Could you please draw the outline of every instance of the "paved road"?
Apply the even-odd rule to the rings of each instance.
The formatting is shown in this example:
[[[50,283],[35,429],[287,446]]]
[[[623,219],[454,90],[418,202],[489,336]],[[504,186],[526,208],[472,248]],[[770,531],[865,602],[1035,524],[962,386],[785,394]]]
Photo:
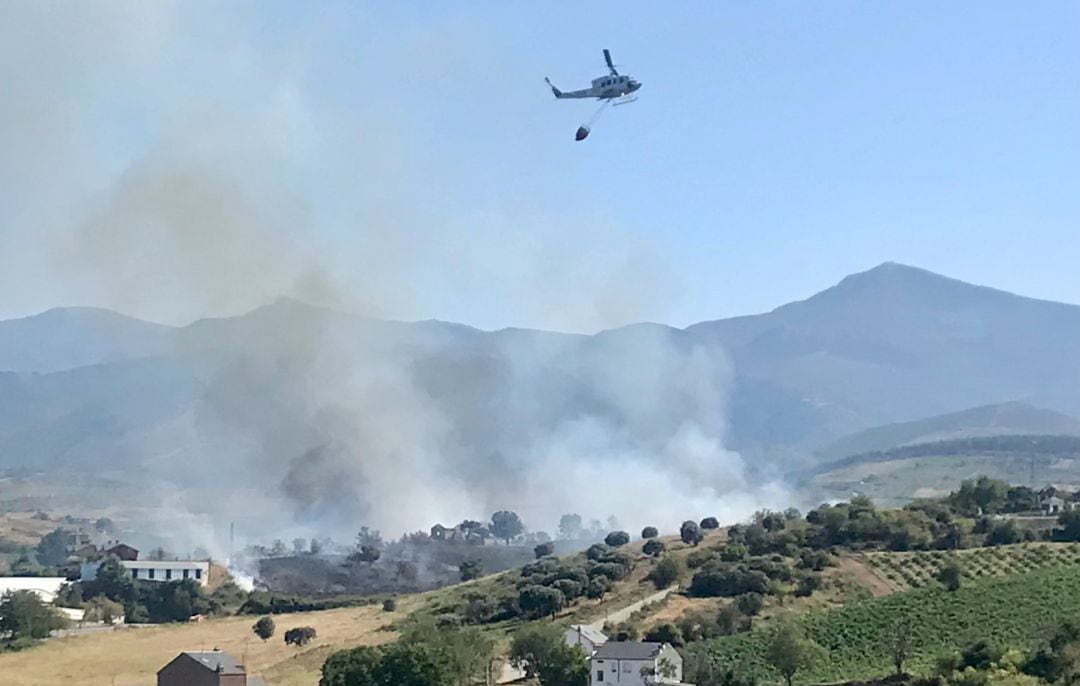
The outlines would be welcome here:
[[[678,588],[674,586],[653,594],[643,599],[623,607],[613,612],[608,613],[602,618],[588,625],[602,631],[604,625],[608,623],[616,624],[627,620],[632,614],[640,609],[645,605],[663,600]],[[507,662],[503,667],[496,684],[509,684],[524,679],[525,673],[515,668]]]

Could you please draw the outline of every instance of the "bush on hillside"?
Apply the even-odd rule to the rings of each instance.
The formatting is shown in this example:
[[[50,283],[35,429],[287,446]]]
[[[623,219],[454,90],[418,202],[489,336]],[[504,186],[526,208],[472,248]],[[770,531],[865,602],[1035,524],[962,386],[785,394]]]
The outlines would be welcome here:
[[[661,560],[649,573],[648,579],[653,582],[657,589],[664,589],[669,587],[677,581],[681,573],[681,566],[677,560],[669,556]]]

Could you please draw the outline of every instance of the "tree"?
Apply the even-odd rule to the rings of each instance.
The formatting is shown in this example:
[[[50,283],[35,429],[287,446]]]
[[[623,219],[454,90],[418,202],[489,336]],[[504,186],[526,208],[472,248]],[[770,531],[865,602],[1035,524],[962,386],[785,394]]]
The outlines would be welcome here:
[[[602,602],[604,597],[612,589],[612,582],[608,577],[601,575],[590,579],[584,591],[586,596],[591,599],[598,600]]]
[[[658,557],[665,551],[665,546],[663,542],[653,538],[651,538],[646,540],[642,548],[642,552],[647,555],[654,557]]]
[[[293,544],[293,552],[295,556],[303,555],[306,551],[307,545],[307,541],[302,538],[294,538],[292,542]]]
[[[498,511],[493,514],[491,518],[491,529],[492,533],[495,537],[505,541],[507,545],[510,545],[512,539],[522,534],[524,530],[524,526],[519,517],[516,513],[509,511]]]
[[[357,535],[355,547],[358,549],[365,547],[381,549],[384,543],[379,531],[363,525]]]
[[[51,632],[66,627],[66,619],[50,606],[45,604],[35,592],[27,590],[5,592],[0,598],[0,635],[8,634],[11,639],[40,639],[48,637]]]
[[[577,514],[565,514],[560,518],[559,527],[559,537],[565,540],[577,540],[581,538],[583,525],[581,516]]]
[[[555,588],[537,585],[524,586],[519,592],[518,603],[521,609],[529,616],[536,619],[547,616],[553,616],[566,605],[566,599],[563,593]]]
[[[362,647],[332,653],[323,665],[320,686],[453,686],[454,678],[448,657],[440,650],[421,644],[398,642],[379,648]]]
[[[706,517],[701,520],[700,524],[700,528],[706,530],[714,530],[719,528],[719,520],[715,517]]]
[[[555,550],[553,542],[545,542],[534,547],[534,555],[536,559],[554,555]]]
[[[381,551],[377,548],[366,545],[362,545],[358,550],[351,554],[346,560],[350,563],[355,563],[359,562],[363,563],[372,564],[379,560],[381,556]]]
[[[106,624],[112,624],[124,617],[124,607],[119,603],[111,600],[103,595],[99,595],[86,602],[83,607],[84,612],[83,620],[89,622],[100,622]]]
[[[462,562],[459,566],[460,581],[464,582],[476,579],[483,575],[483,568],[482,561],[478,559],[470,559]]]
[[[309,551],[311,555],[318,555],[322,552],[323,546],[319,540],[312,538],[309,544]]]
[[[84,594],[88,591],[90,596],[103,595],[109,599],[126,605],[135,601],[137,592],[129,571],[116,557],[110,556],[100,563],[94,582],[89,583]]]
[[[911,637],[911,627],[909,623],[904,621],[898,621],[892,625],[887,638],[887,648],[892,659],[895,672],[898,676],[904,674],[904,665],[911,655],[912,650]]]
[[[628,533],[624,531],[611,531],[605,538],[605,544],[612,547],[619,547],[628,544],[630,540],[630,537]]]
[[[572,646],[560,641],[540,664],[538,674],[541,686],[585,686],[588,682],[588,659],[581,647],[576,645]]]
[[[396,611],[397,607],[396,599],[392,598],[388,598],[383,601],[382,606],[383,611],[388,612],[392,612]]]
[[[644,640],[647,642],[669,643],[676,647],[681,647],[684,643],[684,638],[679,627],[672,623],[668,622],[654,627],[644,634]]]
[[[513,636],[509,656],[511,664],[524,672],[529,679],[537,678],[543,686],[585,686],[588,680],[587,656],[579,647],[566,645],[560,631],[550,625],[524,627]]]
[[[741,613],[749,617],[757,615],[764,608],[764,596],[758,593],[746,593],[739,596],[736,601],[736,606]]]
[[[312,627],[306,626],[304,627],[295,627],[286,631],[284,635],[284,641],[286,645],[294,645],[298,647],[302,647],[306,645],[317,636],[317,631]]]
[[[541,663],[545,662],[551,654],[556,646],[563,643],[562,637],[558,629],[548,624],[526,626],[516,632],[513,636],[509,654],[510,663],[516,668],[524,672],[528,679],[538,678]]]
[[[116,527],[113,521],[106,517],[100,517],[95,522],[95,528],[99,533],[110,534],[116,532]]]
[[[62,528],[58,528],[47,534],[40,540],[35,549],[36,557],[40,564],[47,567],[58,567],[64,565],[67,560],[67,548],[68,532]]]
[[[265,642],[266,641],[273,636],[275,629],[275,623],[271,616],[263,616],[258,619],[252,627],[252,631]]]
[[[669,587],[677,581],[681,573],[682,569],[678,561],[669,556],[661,560],[656,567],[651,570],[648,577],[658,589],[663,589]]]
[[[641,534],[641,538],[648,540],[649,539],[653,539],[658,537],[659,533],[657,528],[652,526],[647,526],[643,528]]]
[[[787,686],[792,686],[795,675],[801,670],[806,668],[821,656],[823,651],[818,645],[803,637],[794,624],[784,623],[775,633],[767,649],[767,660],[784,679]]]
[[[680,528],[680,539],[686,544],[696,546],[703,540],[704,536],[698,524],[692,521],[685,521]]]
[[[962,583],[962,569],[956,561],[952,561],[945,565],[936,575],[936,579],[950,592],[958,590]]]
[[[1059,517],[1058,522],[1061,528],[1056,532],[1059,539],[1066,541],[1080,541],[1080,511],[1076,510],[1063,512]]]

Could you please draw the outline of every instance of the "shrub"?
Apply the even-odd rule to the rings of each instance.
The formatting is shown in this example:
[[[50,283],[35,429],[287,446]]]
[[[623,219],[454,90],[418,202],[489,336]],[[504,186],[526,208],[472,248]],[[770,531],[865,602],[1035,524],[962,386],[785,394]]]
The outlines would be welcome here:
[[[769,590],[769,578],[762,572],[748,569],[742,566],[734,567],[725,567],[709,566],[694,574],[689,590],[690,594],[701,597],[731,597],[747,593],[767,594]]]
[[[646,540],[646,541],[642,548],[644,554],[654,557],[659,557],[665,549],[664,543],[653,538],[651,538]]]
[[[553,542],[545,542],[534,547],[534,556],[538,559],[554,555],[555,549]]]
[[[714,530],[719,528],[719,520],[715,517],[707,517],[702,519],[700,523],[700,528],[706,530]]]
[[[641,533],[641,538],[646,539],[650,539],[657,538],[659,534],[657,527],[648,526],[644,527]]]
[[[648,642],[669,643],[676,647],[681,647],[684,643],[684,638],[679,627],[672,623],[665,623],[657,626],[645,633],[644,640]]]
[[[619,547],[628,544],[630,540],[630,537],[628,533],[624,531],[614,531],[605,536],[605,542],[608,546],[615,547]]]
[[[749,617],[757,615],[764,608],[764,596],[758,593],[751,592],[740,595],[736,601],[736,606],[741,613]]]
[[[586,554],[587,559],[593,561],[599,561],[610,553],[609,547],[603,544],[596,543],[592,545],[587,549]]]
[[[702,549],[691,552],[687,557],[686,562],[688,567],[695,569],[709,562],[715,558],[716,554],[714,551],[706,549]]]
[[[383,611],[388,612],[394,612],[397,608],[396,599],[392,598],[388,598],[383,601],[382,606]]]
[[[459,567],[459,573],[461,581],[464,582],[479,578],[483,575],[483,566],[480,560],[472,559],[474,560],[466,560],[461,563]]]
[[[317,636],[317,631],[312,627],[306,626],[292,628],[286,631],[284,635],[284,641],[286,645],[294,645],[298,647],[303,647]]]
[[[658,563],[656,567],[650,572],[648,577],[658,589],[662,589],[667,588],[676,582],[681,574],[681,567],[677,560],[671,557],[666,557]]]
[[[963,570],[957,562],[953,561],[943,567],[936,576],[936,580],[940,582],[948,591],[955,591],[959,589],[962,582]],[[981,569],[976,572],[979,575],[983,574]]]

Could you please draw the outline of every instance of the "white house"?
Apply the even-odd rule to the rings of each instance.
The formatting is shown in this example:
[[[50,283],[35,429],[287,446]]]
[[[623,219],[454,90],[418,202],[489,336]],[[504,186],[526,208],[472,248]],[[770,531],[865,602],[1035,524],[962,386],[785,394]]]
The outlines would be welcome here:
[[[600,630],[588,625],[572,625],[564,634],[566,643],[571,646],[575,645],[580,646],[587,656],[592,656],[599,646],[603,645],[609,641],[608,637]]]
[[[680,684],[683,676],[683,664],[682,657],[669,643],[608,642],[597,648],[590,660],[590,686],[609,686],[614,683],[623,686],[649,686],[653,684]]]
[[[206,560],[196,561],[182,561],[123,560],[119,562],[128,569],[134,579],[152,581],[174,581],[190,579],[203,586],[207,585],[209,581],[209,574],[210,562]],[[83,564],[81,568],[81,580],[90,581],[96,579],[100,562],[89,562]]]
[[[60,589],[68,580],[63,577],[0,577],[0,596],[7,592],[24,591],[33,591],[45,604],[53,604]],[[83,617],[83,610],[79,609],[55,607],[55,609],[72,621],[81,621]]]

